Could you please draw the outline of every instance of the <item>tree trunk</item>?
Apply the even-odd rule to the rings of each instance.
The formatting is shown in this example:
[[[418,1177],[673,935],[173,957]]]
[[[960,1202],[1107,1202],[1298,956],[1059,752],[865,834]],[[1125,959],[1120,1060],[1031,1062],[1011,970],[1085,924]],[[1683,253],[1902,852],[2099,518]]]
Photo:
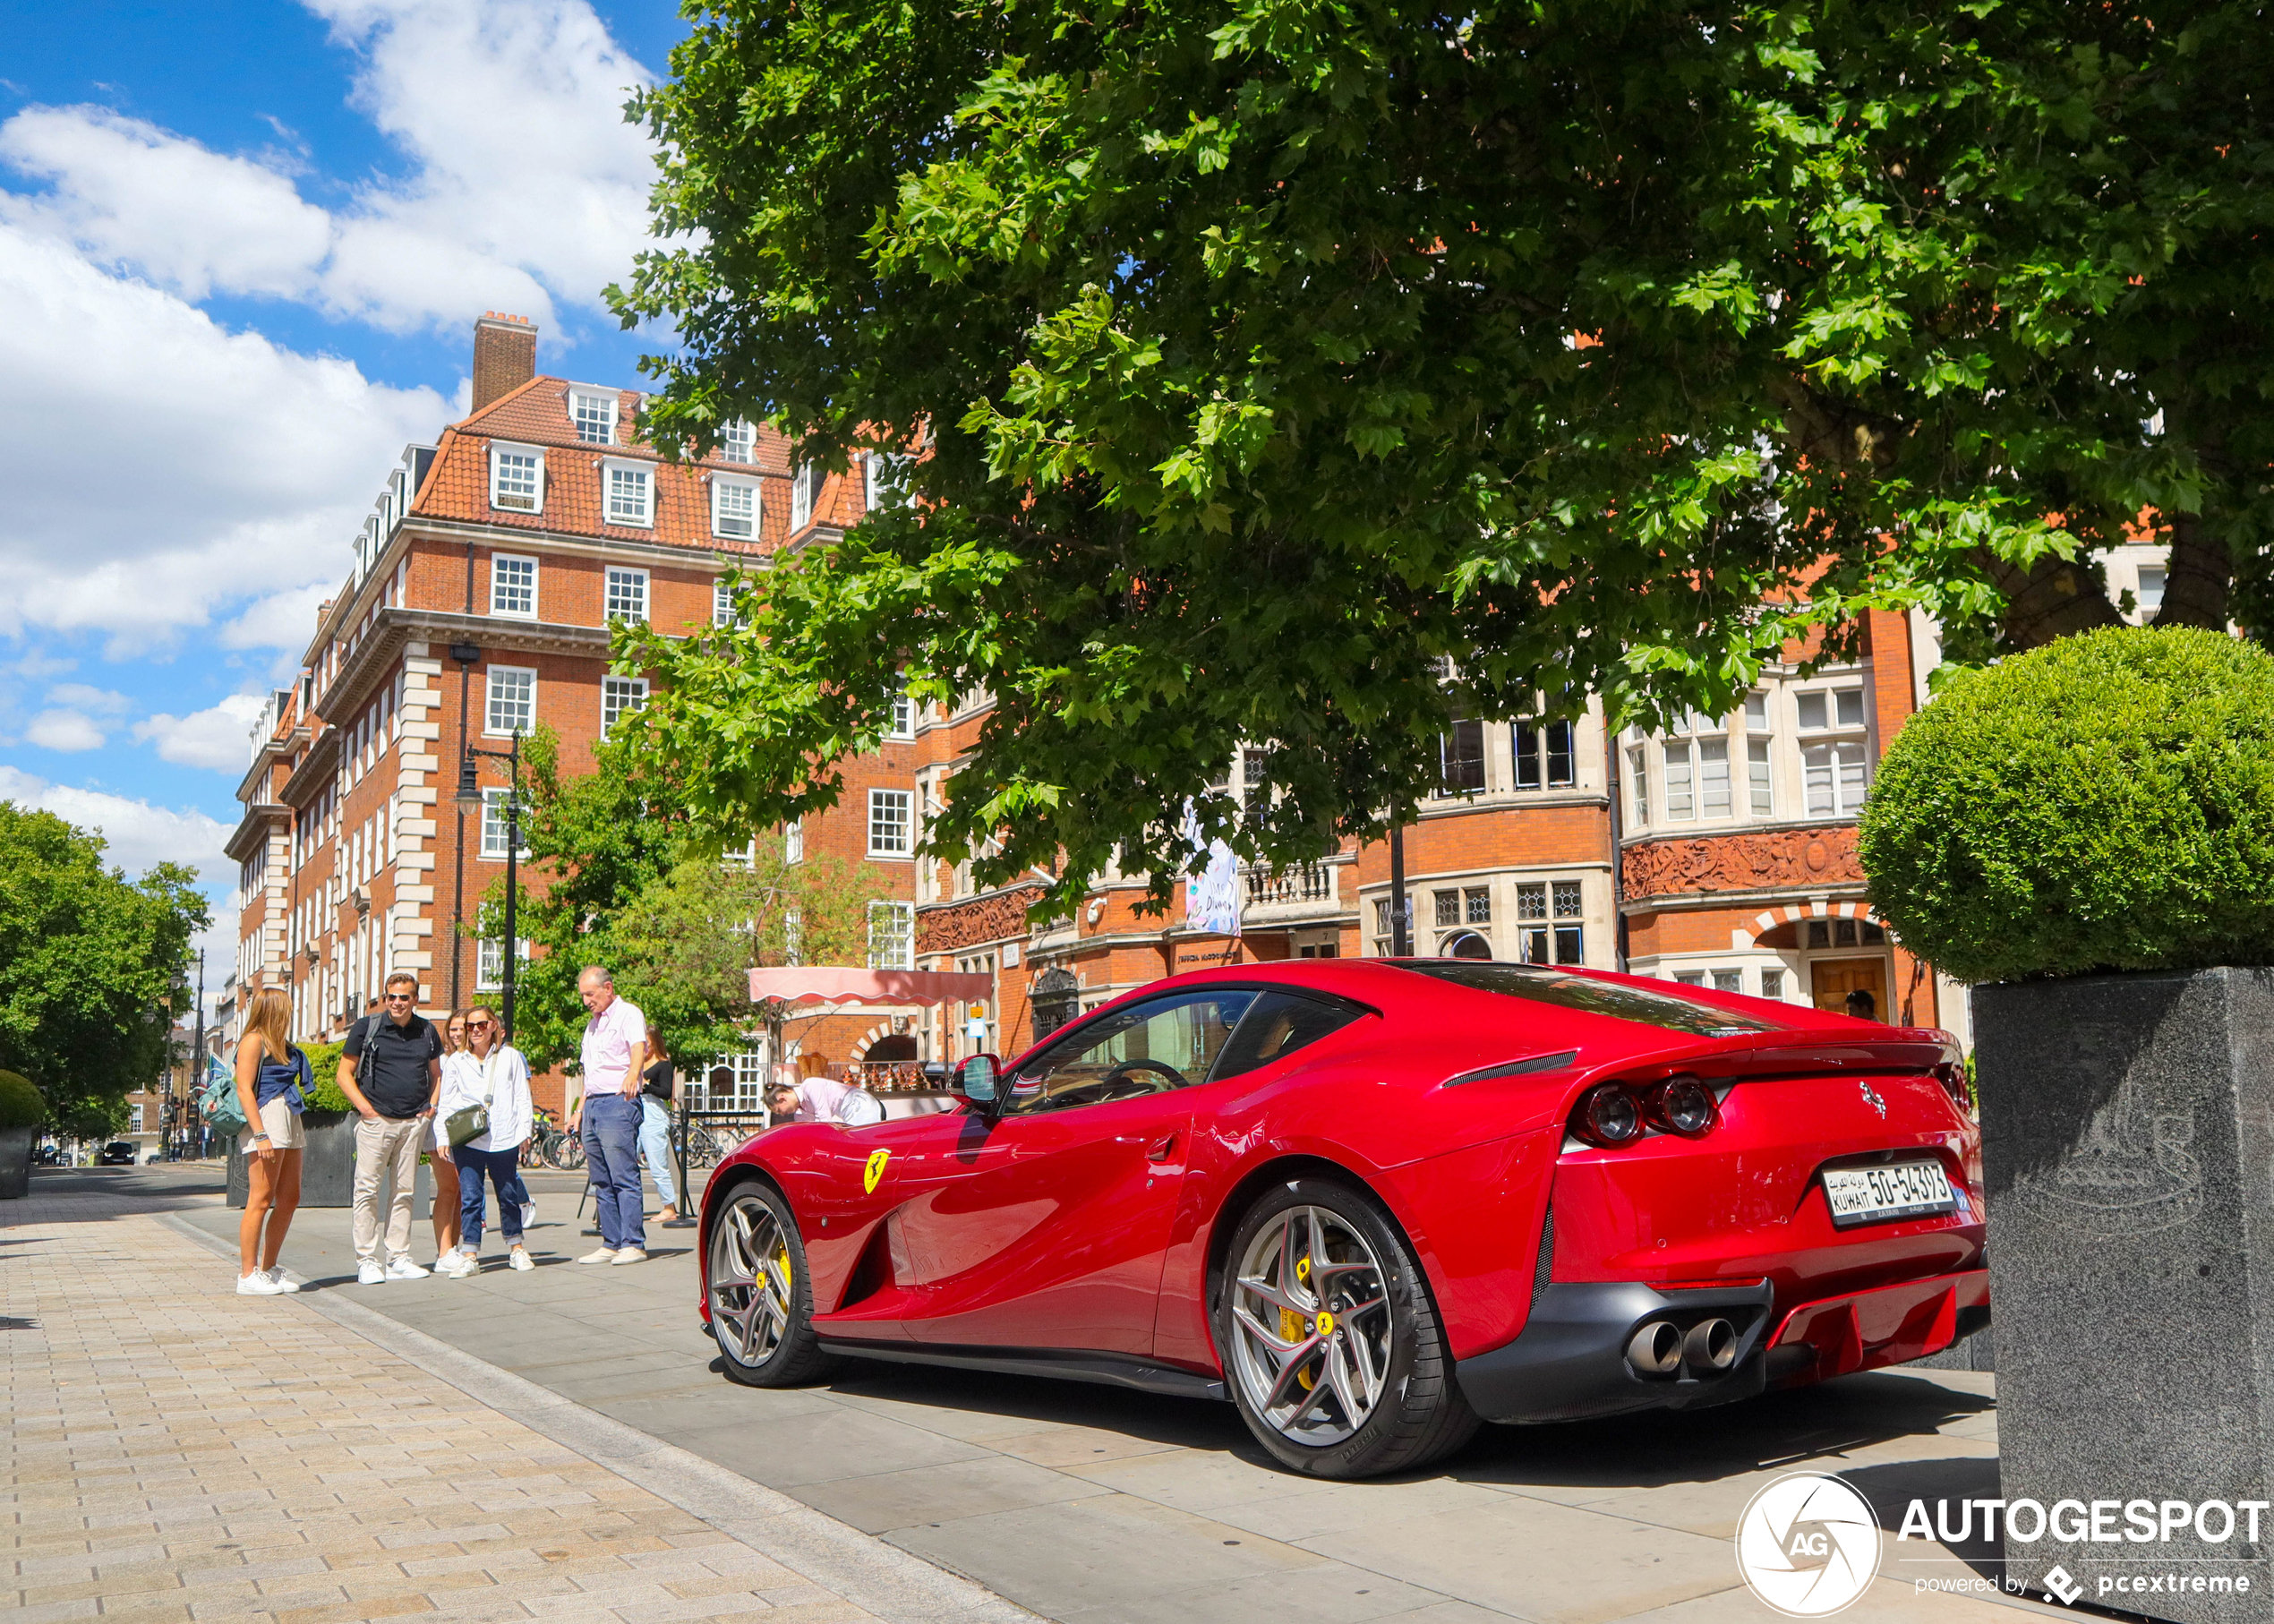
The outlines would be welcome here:
[[[2171,543],[2162,603],[2153,623],[2158,626],[2186,626],[2224,631],[2229,623],[2228,608],[2233,573],[2232,559],[2223,539],[2212,534],[2201,515],[2184,514],[2172,516]]]
[[[2047,555],[2026,569],[1986,555],[1985,570],[2006,601],[2002,627],[2009,645],[2015,649],[2035,648],[2066,635],[2123,623],[2100,579],[2086,564]]]

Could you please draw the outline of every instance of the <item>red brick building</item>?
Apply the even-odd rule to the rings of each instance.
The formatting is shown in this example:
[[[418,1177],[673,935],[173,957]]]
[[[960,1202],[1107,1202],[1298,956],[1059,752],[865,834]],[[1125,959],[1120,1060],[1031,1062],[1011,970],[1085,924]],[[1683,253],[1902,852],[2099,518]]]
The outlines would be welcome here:
[[[839,533],[862,512],[861,479],[796,470],[781,436],[746,426],[699,465],[668,465],[639,437],[640,393],[536,373],[536,329],[520,318],[491,314],[476,325],[472,412],[428,444],[406,447],[354,545],[354,562],[338,594],[322,607],[295,684],[274,692],[253,733],[253,758],[237,792],[244,812],[226,849],[240,867],[240,989],[281,985],[293,995],[295,1033],[312,1041],[337,1038],[397,969],[417,973],[429,1014],[492,995],[501,980],[502,944],[467,941],[457,929],[505,866],[504,777],[484,763],[485,808],[468,815],[453,801],[463,749],[500,749],[542,722],[555,730],[573,773],[620,715],[645,703],[645,681],[608,673],[609,624],[629,618],[668,630],[710,623],[723,610],[722,580],[730,568],[760,566],[779,548]],[[879,883],[903,897],[910,890],[905,860]],[[540,1103],[559,1105],[559,1078],[540,1083]]]

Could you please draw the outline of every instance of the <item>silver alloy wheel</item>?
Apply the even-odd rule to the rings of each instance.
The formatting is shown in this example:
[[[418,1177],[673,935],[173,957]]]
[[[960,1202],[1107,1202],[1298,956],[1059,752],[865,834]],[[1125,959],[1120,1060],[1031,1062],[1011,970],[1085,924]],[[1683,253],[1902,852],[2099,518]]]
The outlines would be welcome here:
[[[746,1366],[757,1367],[773,1355],[789,1328],[792,1299],[791,1262],[775,1213],[753,1194],[736,1196],[720,1218],[712,1270],[711,1303],[714,1323],[722,1328],[722,1348]]]
[[[1364,1425],[1382,1397],[1395,1333],[1382,1269],[1369,1244],[1346,1220],[1329,1209],[1301,1205],[1277,1215],[1252,1241],[1240,1262],[1234,1286],[1233,1370],[1252,1410],[1288,1440],[1310,1447],[1328,1447],[1346,1440]]]

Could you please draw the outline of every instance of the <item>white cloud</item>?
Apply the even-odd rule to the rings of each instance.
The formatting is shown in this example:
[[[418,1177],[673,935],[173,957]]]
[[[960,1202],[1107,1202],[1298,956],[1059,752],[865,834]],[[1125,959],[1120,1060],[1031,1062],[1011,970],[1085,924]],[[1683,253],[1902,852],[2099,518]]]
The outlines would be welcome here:
[[[31,744],[59,752],[79,752],[100,748],[106,741],[106,735],[90,718],[76,711],[51,709],[39,713],[26,725],[25,737]]]
[[[265,701],[258,695],[238,695],[226,698],[215,706],[181,717],[158,713],[132,728],[136,739],[154,740],[159,756],[169,762],[224,772],[235,778],[242,775],[251,759],[249,732]]]
[[[469,286],[492,287],[492,307],[516,296],[534,303],[538,284],[571,305],[597,309],[602,286],[628,274],[632,255],[644,244],[654,149],[644,131],[623,123],[620,107],[631,88],[653,82],[648,70],[617,47],[585,0],[501,0],[474,7],[457,0],[303,0],[364,58],[354,99],[416,164],[415,173],[400,185],[370,188],[341,218],[329,287],[336,305],[362,308],[375,322],[417,322],[432,311],[462,321]],[[467,279],[482,267],[517,266],[527,273],[526,293]]]
[[[109,844],[106,860],[134,877],[159,861],[176,861],[196,870],[204,885],[227,887],[235,884],[236,869],[221,852],[230,827],[195,809],[175,810],[108,793],[56,784],[14,767],[0,765],[0,798],[53,813],[75,825],[101,833]]]
[[[81,683],[67,683],[53,687],[47,696],[50,705],[65,706],[106,716],[116,716],[126,711],[132,703],[125,695]]]
[[[52,188],[43,196],[0,199],[0,208],[23,226],[75,244],[100,262],[131,268],[194,302],[215,291],[302,298],[312,293],[332,238],[326,210],[303,201],[291,178],[255,160],[220,155],[147,123],[97,107],[34,107],[0,124],[0,160]]]
[[[342,577],[349,543],[388,467],[407,441],[431,440],[449,412],[437,392],[377,386],[345,360],[295,355],[253,333],[229,333],[171,294],[107,275],[64,244],[0,223],[0,438],[37,477],[18,481],[0,522],[0,561],[13,589],[0,603],[0,634],[33,627],[111,631],[133,642],[206,624],[215,613],[250,600]],[[305,622],[289,640],[295,645],[313,631]]]
[[[366,183],[346,208],[329,211],[301,195],[297,156],[228,154],[101,107],[30,107],[0,125],[0,161],[46,188],[33,194],[0,193],[0,218],[196,302],[214,293],[274,295],[395,332],[438,326],[454,331],[483,308],[508,309],[551,324],[557,304],[597,312],[603,286],[624,276],[645,236],[646,194],[654,177],[649,138],[620,118],[627,92],[653,76],[616,46],[585,0],[303,0],[361,59],[353,98],[410,160],[404,179]]]

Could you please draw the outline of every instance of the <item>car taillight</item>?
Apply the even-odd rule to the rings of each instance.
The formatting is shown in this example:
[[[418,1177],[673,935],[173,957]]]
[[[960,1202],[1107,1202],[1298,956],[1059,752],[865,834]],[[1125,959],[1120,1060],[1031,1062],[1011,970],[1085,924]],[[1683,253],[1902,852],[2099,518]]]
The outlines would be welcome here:
[[[1618,1083],[1604,1083],[1589,1090],[1579,1101],[1571,1119],[1571,1133],[1586,1142],[1605,1148],[1627,1144],[1640,1137],[1646,1125],[1641,1106],[1629,1088]]]
[[[1644,1108],[1650,1122],[1663,1130],[1688,1138],[1698,1138],[1712,1129],[1717,1119],[1717,1105],[1714,1095],[1697,1077],[1679,1076],[1657,1084],[1647,1096]]]
[[[1934,1074],[1962,1114],[1971,1115],[1974,1107],[1971,1090],[1968,1086],[1963,1065],[1945,1063],[1936,1065],[1933,1069]]]

